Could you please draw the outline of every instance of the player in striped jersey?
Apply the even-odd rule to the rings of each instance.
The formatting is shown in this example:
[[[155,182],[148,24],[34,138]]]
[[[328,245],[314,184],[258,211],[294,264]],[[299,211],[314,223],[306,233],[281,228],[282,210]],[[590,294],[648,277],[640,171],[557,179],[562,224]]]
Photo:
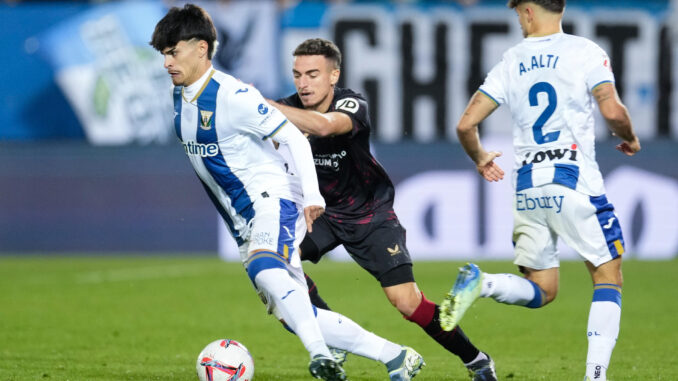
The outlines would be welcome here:
[[[333,311],[317,310],[311,305],[298,251],[299,245],[307,230],[312,231],[312,222],[324,212],[325,203],[319,191],[310,145],[301,132],[276,109],[270,106],[257,90],[212,67],[211,60],[217,46],[216,33],[210,17],[203,9],[188,3],[182,8],[173,7],[156,27],[150,44],[165,56],[165,65],[174,85],[174,127],[188,157],[208,195],[222,216],[239,246],[242,261],[253,284],[271,312],[299,337],[311,356],[309,370],[314,377],[326,380],[346,380],[345,372],[332,356],[327,345],[340,348],[385,364],[391,380],[409,380],[424,365],[422,357],[412,349],[392,343],[365,330],[349,319]],[[287,173],[284,161],[269,140],[286,146],[292,157],[296,175]]]
[[[624,240],[613,206],[606,199],[602,176],[595,161],[594,138],[594,111],[597,104],[610,129],[623,141],[616,148],[630,157],[641,149],[627,110],[618,97],[608,56],[600,47],[585,38],[564,34],[561,25],[565,0],[510,0],[508,6],[516,10],[525,39],[505,53],[501,62],[490,71],[484,83],[471,99],[458,124],[459,139],[481,175],[490,182],[503,179],[504,172],[493,160],[502,153],[485,150],[478,139],[477,125],[501,105],[507,104],[513,117],[513,139],[515,162],[513,174],[514,195],[514,227],[515,261],[525,278],[504,274],[483,274],[475,264],[469,264],[461,269],[455,284],[443,305],[441,319],[450,330],[458,323],[464,312],[477,297],[491,297],[500,302],[538,308],[552,301],[558,291],[559,263],[556,245],[558,237],[577,251],[584,260],[594,283],[594,288],[587,333],[589,342],[585,379],[606,381],[606,371],[618,335],[621,310],[621,256],[624,251]]]

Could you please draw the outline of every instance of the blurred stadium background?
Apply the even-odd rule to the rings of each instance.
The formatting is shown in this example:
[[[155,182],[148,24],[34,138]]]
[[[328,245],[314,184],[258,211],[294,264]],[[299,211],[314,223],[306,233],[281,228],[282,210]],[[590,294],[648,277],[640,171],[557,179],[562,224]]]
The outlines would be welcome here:
[[[162,57],[147,44],[155,24],[171,5],[183,5],[182,1],[6,1],[0,4],[0,49],[3,53],[0,110],[0,254],[97,254],[119,253],[217,255],[232,258],[233,248],[219,225],[218,217],[197,181],[171,129],[170,81],[163,68]],[[409,249],[416,260],[511,259],[511,193],[509,181],[492,185],[483,184],[456,141],[455,124],[468,99],[504,50],[521,39],[518,22],[503,0],[472,1],[196,1],[210,11],[217,25],[221,44],[214,65],[258,87],[266,97],[277,98],[295,91],[291,82],[291,50],[305,38],[320,36],[334,40],[345,53],[341,85],[366,93],[372,107],[374,151],[397,185],[396,209],[408,231]],[[594,1],[570,0],[564,23],[566,31],[592,38],[610,54],[620,93],[630,111],[644,151],[630,159],[614,151],[615,138],[599,123],[597,153],[610,196],[625,230],[629,258],[670,259],[678,254],[678,58],[678,10],[675,2],[655,0]],[[510,117],[502,108],[481,127],[486,146],[505,151],[501,163],[506,170],[511,167]],[[565,258],[573,255],[564,248]]]

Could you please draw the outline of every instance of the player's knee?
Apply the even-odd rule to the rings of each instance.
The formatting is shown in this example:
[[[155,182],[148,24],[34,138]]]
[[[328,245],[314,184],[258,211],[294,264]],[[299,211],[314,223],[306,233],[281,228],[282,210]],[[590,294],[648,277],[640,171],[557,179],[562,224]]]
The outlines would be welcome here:
[[[591,265],[587,264],[589,267],[592,274],[592,279],[594,284],[613,284],[622,287],[623,285],[623,276],[621,268],[621,261],[619,258],[612,261],[603,264],[596,268]]]
[[[544,300],[542,305],[544,305],[548,304],[554,300],[555,300],[556,296],[557,296],[558,290],[557,288],[553,289],[544,290]]]
[[[392,303],[401,314],[405,316],[410,316],[413,314],[417,307],[417,303],[412,302],[412,300],[406,299],[408,300],[401,299],[396,301],[392,301]]]
[[[389,300],[394,307],[402,314],[405,316],[411,316],[417,308],[421,300],[414,295],[408,293],[406,294],[388,295]]]
[[[255,281],[256,276],[262,271],[269,269],[276,269],[274,268],[287,269],[284,260],[276,254],[272,252],[267,252],[261,251],[254,254],[251,254],[247,261],[247,272],[249,277],[253,283],[257,283]]]

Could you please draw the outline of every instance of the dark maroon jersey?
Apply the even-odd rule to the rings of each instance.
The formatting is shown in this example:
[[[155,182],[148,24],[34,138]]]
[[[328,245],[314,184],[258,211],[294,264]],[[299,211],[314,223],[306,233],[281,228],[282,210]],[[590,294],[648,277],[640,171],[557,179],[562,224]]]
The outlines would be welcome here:
[[[363,96],[349,89],[335,88],[333,102],[328,111],[342,112],[352,118],[353,130],[346,134],[330,137],[309,136],[321,193],[326,203],[326,216],[336,221],[363,224],[396,218],[393,210],[394,186],[383,168],[371,154],[369,140],[371,127],[366,100]],[[278,101],[283,104],[303,109],[301,101],[296,93]]]

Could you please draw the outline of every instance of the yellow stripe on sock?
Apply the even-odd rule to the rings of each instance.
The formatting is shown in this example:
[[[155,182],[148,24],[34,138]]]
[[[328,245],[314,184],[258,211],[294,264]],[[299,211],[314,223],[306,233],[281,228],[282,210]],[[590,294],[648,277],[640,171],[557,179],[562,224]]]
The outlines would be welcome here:
[[[601,285],[596,285],[594,286],[594,290],[603,289],[614,289],[620,292],[621,294],[621,287],[616,285],[610,284],[599,284]]]

